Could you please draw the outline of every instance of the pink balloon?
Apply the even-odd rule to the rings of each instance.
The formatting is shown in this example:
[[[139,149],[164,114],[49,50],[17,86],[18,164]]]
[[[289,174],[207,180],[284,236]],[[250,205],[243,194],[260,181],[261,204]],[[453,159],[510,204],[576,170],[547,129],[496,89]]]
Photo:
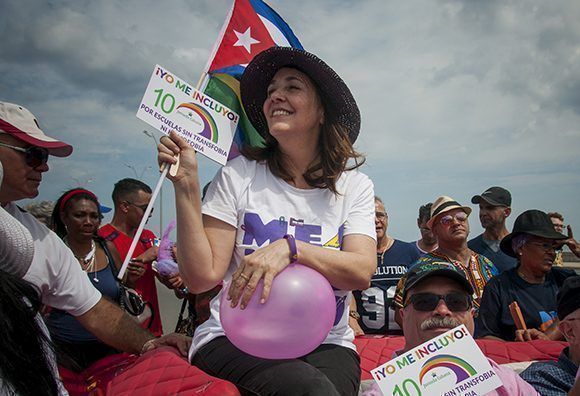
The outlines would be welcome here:
[[[316,271],[306,266],[297,263],[291,264],[274,278],[269,298],[264,305],[259,302],[263,288],[263,280],[259,283],[246,309],[232,308],[226,298],[229,286],[222,292],[220,308],[221,323],[228,338],[239,349],[253,356],[269,359],[289,359],[304,356],[320,345],[332,328],[336,312],[336,305],[333,290],[326,278]]]

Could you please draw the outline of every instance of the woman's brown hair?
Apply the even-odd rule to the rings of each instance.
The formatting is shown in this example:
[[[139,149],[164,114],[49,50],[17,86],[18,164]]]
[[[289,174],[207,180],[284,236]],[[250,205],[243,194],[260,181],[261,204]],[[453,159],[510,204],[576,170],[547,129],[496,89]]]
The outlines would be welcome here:
[[[327,188],[335,194],[339,194],[336,188],[336,182],[343,172],[355,169],[363,165],[366,159],[363,155],[355,150],[349,138],[346,128],[336,122],[322,123],[320,136],[318,155],[308,168],[303,177],[309,186],[323,189]],[[289,167],[285,166],[283,153],[279,149],[278,143],[269,132],[264,131],[265,147],[253,147],[246,145],[241,149],[242,154],[249,159],[259,161],[266,161],[273,175],[287,181],[292,181],[294,177],[287,171]],[[324,105],[325,120],[331,120],[335,119]],[[354,163],[348,165],[351,158]],[[323,106],[325,101],[322,98]]]

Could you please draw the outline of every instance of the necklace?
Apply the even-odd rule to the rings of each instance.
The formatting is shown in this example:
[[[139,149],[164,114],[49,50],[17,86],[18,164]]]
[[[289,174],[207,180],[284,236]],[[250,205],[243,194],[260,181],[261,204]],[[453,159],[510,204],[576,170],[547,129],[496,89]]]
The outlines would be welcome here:
[[[377,256],[380,256],[381,260],[381,262],[384,262],[384,256],[387,251],[391,248],[394,243],[394,239],[387,237],[387,242],[384,249],[380,252],[377,251]]]
[[[80,263],[83,270],[88,273],[92,272],[93,276],[93,281],[97,283],[99,282],[97,271],[95,270],[96,260],[96,245],[94,241],[95,240],[91,240],[91,250],[83,257],[81,256],[77,256],[75,252],[71,249],[75,257]],[[65,244],[70,248],[67,238],[65,236],[64,240]]]
[[[518,268],[516,271],[519,276],[524,280],[529,283],[534,284],[539,284],[544,283],[545,278],[539,281],[531,279],[531,278],[526,275]]]

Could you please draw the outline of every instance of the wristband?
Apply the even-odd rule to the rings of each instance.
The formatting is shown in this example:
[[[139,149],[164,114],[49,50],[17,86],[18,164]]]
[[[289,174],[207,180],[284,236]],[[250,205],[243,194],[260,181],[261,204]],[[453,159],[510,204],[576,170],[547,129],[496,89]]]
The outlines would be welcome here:
[[[287,240],[290,248],[290,263],[294,263],[297,262],[298,258],[297,248],[295,239],[293,235],[287,234],[282,237]]]

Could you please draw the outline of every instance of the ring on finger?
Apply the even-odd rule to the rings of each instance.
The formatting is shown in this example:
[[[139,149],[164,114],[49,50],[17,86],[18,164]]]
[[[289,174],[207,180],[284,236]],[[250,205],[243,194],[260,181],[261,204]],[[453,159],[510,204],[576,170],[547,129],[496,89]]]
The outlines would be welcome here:
[[[246,282],[249,281],[250,277],[247,275],[243,273],[240,273],[239,278],[241,278],[245,280]]]

